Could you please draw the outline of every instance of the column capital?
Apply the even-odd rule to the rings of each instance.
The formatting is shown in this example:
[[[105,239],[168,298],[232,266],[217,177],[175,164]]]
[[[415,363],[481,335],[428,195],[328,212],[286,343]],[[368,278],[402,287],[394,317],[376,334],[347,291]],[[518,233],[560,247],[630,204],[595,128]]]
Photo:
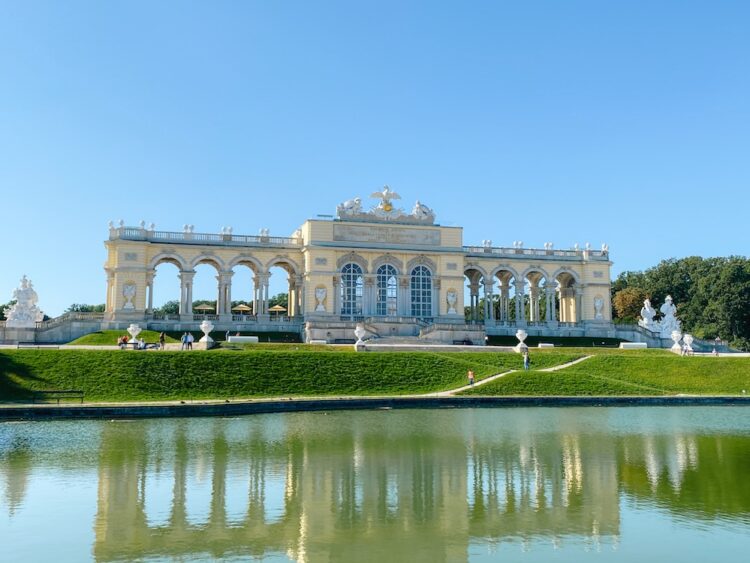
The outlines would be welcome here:
[[[192,281],[197,271],[193,270],[181,270],[179,273],[180,278],[184,280],[185,281]]]

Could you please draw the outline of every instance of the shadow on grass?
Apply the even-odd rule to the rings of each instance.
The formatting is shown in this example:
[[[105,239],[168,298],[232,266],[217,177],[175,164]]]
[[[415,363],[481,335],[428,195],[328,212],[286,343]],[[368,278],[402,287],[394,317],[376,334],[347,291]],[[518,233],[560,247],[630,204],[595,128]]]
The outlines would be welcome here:
[[[27,402],[34,396],[31,387],[34,381],[42,381],[39,377],[32,375],[27,367],[14,361],[11,357],[0,354],[0,402]],[[29,382],[27,386],[17,380],[24,382]]]

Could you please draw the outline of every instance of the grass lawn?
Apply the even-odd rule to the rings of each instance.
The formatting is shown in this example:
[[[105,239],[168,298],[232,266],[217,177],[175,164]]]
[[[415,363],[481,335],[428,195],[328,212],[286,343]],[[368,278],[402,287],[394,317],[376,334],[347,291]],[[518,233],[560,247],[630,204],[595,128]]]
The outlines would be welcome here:
[[[5,350],[0,352],[0,402],[27,399],[33,389],[77,389],[85,391],[86,401],[124,401],[318,395],[376,395],[421,393],[451,389],[465,384],[467,369],[473,369],[478,379],[519,366],[519,355],[508,353],[454,353],[404,352],[350,353],[283,346],[277,349],[195,351],[191,352],[95,350]],[[565,362],[580,355],[550,351],[534,355],[540,363],[552,365]]]
[[[750,391],[750,358],[681,357],[666,351],[650,350],[638,351],[588,350],[596,356],[581,363],[559,371],[546,373],[537,371],[517,372],[485,385],[468,391],[463,394],[503,396],[518,395],[548,396],[561,395],[668,395],[686,394],[707,395],[742,395],[743,390]]]
[[[87,334],[69,343],[71,345],[81,345],[98,346],[117,345],[118,338],[127,335],[130,340],[130,336],[126,330],[106,330],[104,331],[99,331]],[[139,333],[138,338],[150,343],[158,343],[160,331],[143,330]],[[179,342],[179,338],[175,338],[167,334],[166,342],[170,343]]]

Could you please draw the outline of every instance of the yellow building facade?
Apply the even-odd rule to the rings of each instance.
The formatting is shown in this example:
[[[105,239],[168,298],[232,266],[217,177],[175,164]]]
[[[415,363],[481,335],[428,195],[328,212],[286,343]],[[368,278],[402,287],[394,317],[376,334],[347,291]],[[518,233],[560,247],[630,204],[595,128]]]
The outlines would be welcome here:
[[[508,247],[497,247],[487,240],[476,246],[464,246],[462,227],[440,226],[432,210],[418,201],[409,213],[396,206],[398,195],[386,188],[371,195],[379,203],[366,211],[358,197],[338,205],[335,217],[308,220],[289,237],[274,237],[263,231],[259,236],[237,235],[226,229],[217,234],[195,233],[189,225],[180,232],[159,231],[142,223],[139,227],[110,224],[105,269],[107,276],[106,321],[112,326],[135,322],[159,330],[192,330],[204,319],[212,320],[217,330],[298,332],[304,341],[350,341],[356,324],[362,323],[372,337],[383,339],[413,339],[442,342],[471,339],[474,343],[484,342],[485,335],[512,334],[522,326],[529,334],[571,336],[607,336],[613,329],[611,321],[609,248],[594,250],[588,246],[561,251],[548,242],[542,249],[525,248],[519,241]],[[154,314],[153,289],[157,266],[166,262],[178,267],[180,280],[179,315]],[[216,308],[210,312],[192,310],[195,267],[209,263],[216,271]],[[286,271],[289,299],[284,315],[273,315],[268,306],[270,269],[279,267]],[[239,268],[250,268],[253,276],[252,296],[232,290],[232,277]],[[243,311],[232,310],[232,298],[253,302]]]

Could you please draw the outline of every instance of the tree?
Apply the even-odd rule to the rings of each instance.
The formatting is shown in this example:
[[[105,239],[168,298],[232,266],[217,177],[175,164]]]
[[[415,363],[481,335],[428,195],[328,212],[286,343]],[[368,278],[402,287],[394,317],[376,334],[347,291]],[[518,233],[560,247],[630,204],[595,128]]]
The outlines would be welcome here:
[[[171,300],[166,302],[160,307],[154,308],[153,313],[161,315],[173,315],[179,313],[179,301],[175,300]]]
[[[0,320],[6,320],[5,313],[5,308],[9,309],[14,305],[16,304],[16,300],[12,300],[4,304],[0,304]]]
[[[268,308],[278,305],[282,306],[288,310],[288,293],[279,293],[269,298],[268,303]]]
[[[625,322],[635,322],[639,316],[644,300],[648,298],[647,292],[639,287],[626,287],[614,293],[613,302],[613,306],[615,313],[615,319]]]
[[[66,313],[77,312],[87,313],[91,312],[96,313],[105,312],[105,305],[103,304],[96,305],[86,304],[80,304],[74,303],[69,306],[65,311]]]

